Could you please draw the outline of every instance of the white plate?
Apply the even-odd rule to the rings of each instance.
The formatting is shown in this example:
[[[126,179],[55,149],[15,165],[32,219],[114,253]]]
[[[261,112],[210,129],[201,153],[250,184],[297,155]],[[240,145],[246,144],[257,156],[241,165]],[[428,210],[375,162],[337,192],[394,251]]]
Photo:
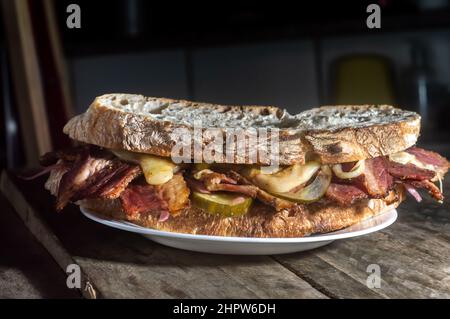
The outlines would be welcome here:
[[[397,218],[397,213],[395,209],[389,210],[381,214],[347,228],[338,231],[298,238],[257,238],[196,235],[163,231],[142,227],[125,221],[115,220],[96,214],[84,208],[81,208],[82,213],[89,218],[95,221],[108,226],[140,234],[147,238],[164,245],[181,249],[201,252],[221,254],[252,255],[267,255],[291,253],[313,249],[330,243],[335,240],[355,237],[368,234],[383,229],[394,223]]]

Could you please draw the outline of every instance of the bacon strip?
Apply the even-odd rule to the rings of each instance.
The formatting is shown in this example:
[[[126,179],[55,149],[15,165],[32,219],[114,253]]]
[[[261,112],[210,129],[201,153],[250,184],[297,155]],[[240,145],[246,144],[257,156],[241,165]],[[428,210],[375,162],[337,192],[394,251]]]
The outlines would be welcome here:
[[[358,200],[365,199],[369,196],[363,191],[357,187],[353,185],[331,183],[328,188],[325,195],[329,199],[338,202],[339,204],[347,206],[352,204]]]
[[[449,163],[447,159],[435,152],[416,147],[412,147],[406,150],[406,152],[410,153],[416,157],[416,159],[425,164],[430,164],[436,167],[444,168],[448,169],[449,165]]]
[[[185,208],[189,205],[189,191],[183,178],[179,173],[170,180],[164,184],[156,186],[147,184],[145,182],[142,184],[130,184],[120,195],[120,197],[122,208],[127,215],[131,217],[137,214],[147,213],[150,214],[155,213],[159,214],[159,221],[165,221],[169,217],[169,213],[173,215]]]
[[[423,188],[427,190],[431,197],[432,197],[438,201],[443,201],[444,197],[439,188],[432,182],[428,180],[423,180],[421,181],[408,181],[410,182],[408,183],[417,188]]]
[[[222,183],[232,184],[236,184],[236,181],[233,179],[224,174],[215,172],[206,172],[201,175],[199,181],[203,182],[207,189],[211,186],[216,185]]]
[[[376,157],[365,161],[364,180],[364,186],[370,196],[374,198],[380,198],[385,197],[393,185],[393,180],[392,176],[388,173],[388,162],[386,158],[382,157]]]
[[[85,184],[77,193],[72,196],[71,200],[75,201],[86,198],[95,198],[95,197],[107,199],[113,199],[118,198],[120,194],[128,185],[131,181],[142,173],[142,172],[139,166],[118,161],[119,160],[113,160],[109,166],[94,174],[87,180]]]
[[[120,194],[134,178],[141,174],[140,166],[123,162],[115,158],[113,160],[111,155],[104,153],[96,152],[91,148],[82,148],[76,159],[73,162],[61,160],[57,163],[62,162],[71,166],[61,178],[59,184],[56,205],[56,210],[62,210],[68,202],[72,201],[74,202],[86,198],[107,198],[112,199],[117,198]]]
[[[443,178],[446,173],[450,167],[450,162],[447,161],[447,159],[438,154],[438,153],[422,149],[422,148],[413,147],[405,151],[415,156],[417,160],[424,164],[429,165],[433,165],[436,175],[432,180],[433,182],[439,178]]]
[[[120,198],[123,210],[130,217],[134,215],[142,213],[155,212],[160,212],[168,209],[168,204],[162,197],[161,191],[158,191],[156,187],[146,184],[148,185],[130,185],[121,193]]]
[[[186,181],[190,188],[195,191],[201,193],[208,194],[212,193],[210,191],[206,189],[205,185],[200,181],[197,180],[193,178],[187,178]]]
[[[108,165],[110,164],[110,160],[104,159],[98,159],[90,157],[89,154],[85,154],[79,159],[81,160],[76,161],[70,170],[62,176],[59,187],[57,199],[56,204],[56,209],[61,210],[72,198],[87,182],[90,177],[100,171]]]
[[[435,177],[435,172],[425,169],[420,168],[412,164],[402,164],[394,162],[389,162],[389,173],[396,178],[403,180],[429,180]]]
[[[213,184],[208,187],[209,192],[210,191],[225,191],[229,192],[240,193],[249,196],[253,198],[256,198],[258,194],[258,187],[257,187],[253,185],[245,185],[223,184]]]

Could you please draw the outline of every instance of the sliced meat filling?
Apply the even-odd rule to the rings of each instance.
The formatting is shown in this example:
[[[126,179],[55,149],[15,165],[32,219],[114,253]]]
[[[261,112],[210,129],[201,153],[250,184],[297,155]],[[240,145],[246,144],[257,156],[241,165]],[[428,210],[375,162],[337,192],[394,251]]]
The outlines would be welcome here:
[[[420,168],[415,165],[411,164],[402,164],[394,162],[389,162],[389,167],[388,169],[390,174],[396,178],[402,180],[430,180],[435,177],[436,173],[433,171],[426,169]]]
[[[412,147],[405,151],[415,156],[417,160],[427,165],[433,165],[435,169],[437,175],[441,178],[446,174],[449,168],[449,163],[447,159],[435,152],[426,150],[416,147]]]
[[[160,221],[164,221],[169,217],[169,213],[174,216],[189,205],[189,196],[190,192],[182,175],[181,174],[177,174],[169,181],[161,185],[156,186],[145,183],[145,181],[139,184],[131,184],[121,193],[120,198],[124,212],[130,217],[132,217],[137,214],[147,213],[150,214],[159,214]]]
[[[138,214],[155,212],[168,211],[168,206],[167,202],[163,198],[161,192],[155,187],[151,185],[140,184],[142,185],[130,185],[121,194],[120,198],[124,212],[130,217]]]
[[[58,167],[52,171],[46,186],[52,193],[56,194],[56,210],[62,210],[69,202],[73,202],[87,198],[103,198],[112,199],[117,198],[132,180],[141,174],[141,168],[137,165],[123,162],[118,159],[113,157],[110,153],[95,147],[89,146],[84,146],[64,151],[48,153],[42,157],[46,163],[53,163],[56,156]]]
[[[80,158],[75,161],[70,169],[63,175],[59,184],[59,188],[56,203],[56,209],[60,210],[63,208],[73,199],[74,195],[81,191],[85,187],[90,184],[89,180],[95,179],[95,175],[111,164],[109,159],[99,159],[90,157],[89,154],[83,154]]]
[[[328,188],[325,195],[327,198],[340,204],[346,206],[350,205],[359,200],[368,198],[368,194],[359,188],[353,185],[345,184],[341,184],[331,183]]]
[[[120,198],[123,210],[130,216],[137,213],[157,212],[161,213],[160,220],[166,220],[170,214],[176,214],[189,205],[189,196],[190,192],[182,175],[178,173],[170,180],[164,184],[156,186],[150,185],[138,178],[143,173],[139,165],[122,161],[108,152],[93,146],[84,146],[63,151],[48,153],[41,158],[42,162],[55,167],[51,171],[50,176],[45,186],[57,197],[56,204],[57,210],[61,210],[70,202],[74,202],[88,198],[116,199]]]
[[[393,187],[395,183],[399,184],[406,183],[417,188],[422,188],[427,190],[431,196],[439,201],[443,200],[443,195],[437,186],[432,182],[438,174],[445,175],[448,169],[449,164],[446,159],[436,153],[417,148],[411,148],[406,151],[416,156],[417,160],[425,164],[430,164],[434,166],[435,171],[419,167],[411,163],[405,164],[390,161],[385,157],[379,157],[366,160],[363,174],[354,179],[344,180],[333,177],[333,182],[326,194],[327,197],[340,203],[345,205],[350,204],[359,199],[364,198],[357,189],[358,189],[369,195],[365,198],[384,198]],[[349,188],[345,187],[345,185],[351,185],[355,187]]]
[[[108,166],[94,174],[86,180],[85,185],[81,188],[73,195],[71,200],[74,201],[80,200],[86,198],[93,198],[114,199],[119,197],[121,193],[128,185],[131,181],[142,173],[140,167],[136,165],[132,165],[116,160],[112,160]]]
[[[192,185],[201,192],[205,190],[209,192],[220,191],[230,192],[244,194],[253,198],[256,198],[262,202],[279,210],[295,206],[295,203],[282,199],[272,195],[253,184],[241,175],[234,171],[229,171],[227,175],[221,173],[211,172],[204,172],[199,179],[192,182]],[[199,186],[198,182],[202,182],[204,187]]]
[[[364,186],[367,191],[368,195],[373,198],[382,198],[386,196],[388,192],[392,189],[393,183],[393,179],[388,170],[389,165],[388,160],[384,157],[377,157],[365,161],[364,180]]]
[[[430,196],[440,202],[442,202],[444,198],[443,194],[440,190],[434,183],[429,180],[423,180],[421,181],[409,181],[409,184],[415,187],[420,189],[422,188],[427,190]]]
[[[167,183],[158,186],[148,185],[141,176],[142,172],[139,165],[122,161],[109,152],[98,147],[86,145],[62,151],[49,153],[41,157],[41,163],[48,166],[47,171],[52,167],[50,177],[45,187],[57,196],[56,207],[59,211],[69,202],[73,202],[87,198],[120,199],[123,208],[128,216],[145,213],[161,213],[160,220],[166,220],[169,214],[174,215],[189,206],[189,189],[186,182],[192,190],[205,193],[220,191],[242,194],[255,198],[277,210],[292,208],[296,203],[275,196],[265,191],[237,172],[232,170],[221,173],[207,170],[196,178],[190,176],[185,180],[181,174],[177,174]],[[348,179],[339,179],[334,175],[325,195],[328,199],[343,205],[351,205],[357,201],[370,198],[384,198],[394,186],[403,183],[415,188],[427,190],[432,197],[439,201],[444,200],[440,190],[432,181],[444,175],[449,167],[449,162],[439,154],[414,147],[406,150],[422,163],[432,165],[433,170],[427,169],[411,164],[401,164],[391,161],[386,157],[379,157],[366,160],[363,173],[356,178]],[[353,163],[343,163],[342,167],[345,172],[353,168]]]
[[[395,184],[407,183],[417,188],[423,188],[427,190],[433,198],[441,201],[443,197],[438,187],[430,181],[436,176],[436,172],[426,169],[424,169],[412,164],[400,164],[395,162],[389,161],[387,157],[378,157],[365,160],[364,172],[356,178],[348,179],[341,179],[334,175],[325,195],[328,199],[345,206],[351,205],[357,201],[372,198],[385,198],[394,187]],[[295,203],[272,195],[255,185],[249,180],[234,171],[227,172],[227,175],[210,171],[203,174],[198,180],[194,179],[189,179],[189,184],[194,190],[206,193],[218,191],[223,191],[244,194],[258,199],[262,202],[273,207],[277,210],[293,207]],[[353,168],[353,163],[345,163],[341,165],[344,171],[349,171]],[[442,167],[447,167],[447,162],[444,163],[441,159],[434,157],[433,162],[437,165],[438,161]],[[412,150],[415,152],[420,152],[420,150]]]

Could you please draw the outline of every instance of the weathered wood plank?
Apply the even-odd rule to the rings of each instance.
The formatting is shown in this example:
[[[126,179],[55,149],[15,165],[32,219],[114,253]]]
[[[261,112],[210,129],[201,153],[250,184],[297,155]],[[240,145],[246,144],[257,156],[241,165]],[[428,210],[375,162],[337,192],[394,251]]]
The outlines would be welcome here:
[[[317,289],[332,298],[384,298],[374,290],[368,288],[350,275],[341,270],[336,268],[333,264],[328,262],[317,255],[317,250],[306,252],[297,254],[274,256],[273,258],[292,271],[296,273],[302,278],[311,283]]]
[[[367,236],[336,242],[313,252],[274,257],[281,263],[296,272],[304,278],[313,278],[315,287],[331,296],[337,296],[347,298],[372,297],[397,298],[450,298],[450,204],[448,200],[450,196],[450,184],[448,180],[445,186],[447,202],[442,205],[427,200],[419,204],[409,199],[398,208],[399,218],[395,224],[379,232]],[[376,264],[380,266],[381,272],[381,288],[368,289],[366,283],[369,273],[365,271],[370,264]]]
[[[4,172],[1,179],[1,189],[12,202],[15,208],[37,237],[63,268],[72,259],[80,266],[87,280],[95,289],[95,293],[86,297],[163,298],[323,298],[327,297],[298,276],[269,257],[263,256],[222,256],[189,252],[165,247],[150,241],[138,235],[113,229],[96,223],[83,217],[75,206],[70,207],[60,214],[55,213],[52,204],[55,200],[43,190],[42,181],[25,183]]]
[[[0,180],[0,190],[2,193],[11,204],[31,233],[49,253],[63,270],[65,271],[68,265],[76,263],[75,262],[71,255],[65,250],[57,237],[52,231],[48,223],[44,221],[32,206],[30,206],[27,199],[39,194],[25,195],[19,191],[17,187],[8,176],[8,174],[3,170]],[[94,286],[85,273],[81,270],[81,293],[86,298],[96,298],[96,291]]]
[[[0,218],[0,298],[79,298],[82,296],[77,291],[70,290],[66,286],[64,273],[48,253],[36,240],[25,226],[4,197],[0,193],[0,205],[1,209]]]

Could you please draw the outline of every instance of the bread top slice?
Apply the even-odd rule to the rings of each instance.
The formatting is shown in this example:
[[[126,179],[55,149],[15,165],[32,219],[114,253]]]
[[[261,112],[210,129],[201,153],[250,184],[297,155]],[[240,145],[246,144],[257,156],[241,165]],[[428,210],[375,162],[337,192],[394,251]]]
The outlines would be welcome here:
[[[203,131],[210,129],[221,133],[226,144],[226,135],[239,129],[241,133],[257,134],[257,144],[248,143],[234,148],[232,156],[227,156],[216,149],[216,152],[203,152],[203,160],[217,162],[271,164],[269,157],[251,156],[252,152],[263,152],[268,150],[268,143],[272,137],[279,137],[279,164],[284,165],[303,163],[312,156],[319,157],[323,163],[342,163],[394,153],[405,149],[415,144],[420,130],[420,116],[416,113],[402,110],[386,105],[324,106],[293,115],[282,109],[271,106],[229,106],[126,94],[106,94],[96,98],[87,111],[71,119],[64,128],[64,132],[75,140],[112,149],[120,149],[163,156],[171,156],[173,147],[182,140],[179,129],[189,132],[194,139],[192,145],[196,143],[204,148],[217,140],[205,132],[201,140],[195,138],[194,127],[200,126]]]

